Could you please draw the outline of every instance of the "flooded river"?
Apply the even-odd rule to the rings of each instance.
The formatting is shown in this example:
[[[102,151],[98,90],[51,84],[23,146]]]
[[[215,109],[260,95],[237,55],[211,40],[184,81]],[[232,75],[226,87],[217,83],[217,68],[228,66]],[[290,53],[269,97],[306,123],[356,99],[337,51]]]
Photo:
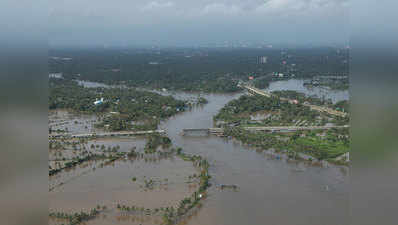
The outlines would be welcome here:
[[[303,85],[305,81],[306,80],[298,79],[288,79],[290,80],[275,81],[270,83],[269,87],[264,90],[270,91],[291,90],[303,93],[309,96],[315,96],[319,98],[331,99],[333,103],[335,103],[342,100],[348,100],[349,98],[349,91],[347,90],[332,90],[328,88],[324,87],[307,87]]]
[[[205,156],[211,164],[210,171],[212,178],[207,198],[203,201],[203,205],[186,223],[190,225],[262,225],[266,224],[275,225],[343,225],[348,224],[349,209],[349,172],[346,167],[338,166],[320,167],[307,165],[302,162],[289,162],[273,157],[265,152],[259,152],[232,139],[209,136],[180,136],[183,128],[206,128],[213,127],[213,117],[228,101],[240,97],[240,94],[220,95],[211,94],[203,95],[210,102],[205,105],[177,115],[162,123],[160,127],[165,130],[175,146],[182,147],[185,152]],[[93,196],[121,194],[116,189],[124,190],[124,194],[129,194],[127,190],[137,188],[134,184],[126,182],[133,176],[128,169],[134,169],[131,165],[125,162],[115,164],[115,169],[105,167],[100,174],[93,173],[84,181],[79,184],[66,184],[63,188],[73,185],[72,190],[93,190]],[[140,224],[115,217],[114,213],[109,213],[101,219],[93,221],[88,224]],[[287,81],[281,81],[272,83],[268,90],[279,90],[287,85],[288,89],[295,90],[294,85],[299,86],[297,82]],[[163,163],[177,176],[179,169],[193,169],[182,163],[173,167],[168,160]],[[61,200],[66,198],[60,189],[53,193],[54,197],[53,206],[62,205]],[[233,184],[239,186],[236,191],[218,189],[219,184]],[[336,101],[348,98],[348,92],[327,96]],[[184,93],[173,93],[177,98],[186,98],[197,96]],[[188,193],[190,190],[180,189],[171,195],[180,196],[181,192]],[[114,197],[103,197],[103,201],[111,203]],[[148,204],[152,203],[151,194],[145,194]],[[74,196],[71,200],[85,198],[83,194]],[[104,183],[103,177],[110,177],[111,181]],[[127,195],[126,199],[134,199],[137,195]],[[144,164],[135,163],[136,167],[141,167],[145,168]],[[127,184],[118,185],[119,179]],[[172,201],[166,198],[157,196],[165,201]],[[87,201],[81,201],[81,205],[86,206]],[[175,182],[181,182],[178,176]],[[119,199],[125,199],[122,194]],[[144,176],[143,172],[137,176]],[[160,176],[155,173],[151,176]],[[95,200],[88,203],[97,203]]]
[[[255,224],[298,225],[323,225],[348,224],[348,173],[346,168],[335,166],[327,168],[305,166],[303,163],[289,163],[274,159],[266,154],[257,152],[233,140],[226,139],[213,136],[205,137],[193,137],[181,136],[180,133],[183,128],[207,128],[213,126],[212,116],[229,101],[240,96],[236,95],[204,95],[210,102],[202,108],[197,108],[174,117],[162,124],[162,128],[166,130],[175,145],[183,147],[184,151],[205,156],[212,163],[211,172],[213,185],[209,190],[209,197],[197,215],[190,220],[188,224],[197,225],[218,225],[222,224],[229,225]],[[235,192],[221,191],[217,188],[217,184],[236,184],[240,189]]]

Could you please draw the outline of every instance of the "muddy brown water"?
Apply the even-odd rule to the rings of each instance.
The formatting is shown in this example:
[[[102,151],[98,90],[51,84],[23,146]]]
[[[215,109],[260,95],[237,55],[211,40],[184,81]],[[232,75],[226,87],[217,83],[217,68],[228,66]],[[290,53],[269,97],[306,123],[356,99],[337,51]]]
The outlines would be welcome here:
[[[78,114],[65,110],[53,110],[49,112],[49,127],[51,127],[54,132],[58,129],[66,131],[70,134],[78,134],[98,132],[103,131],[94,127],[95,123],[99,122],[99,118],[96,115]]]
[[[310,166],[302,162],[286,162],[283,157],[272,157],[265,152],[255,150],[232,139],[213,136],[198,136],[192,137],[180,135],[183,128],[208,128],[213,126],[213,116],[228,102],[242,94],[231,95],[201,95],[209,100],[208,104],[177,115],[161,124],[161,128],[166,130],[167,134],[172,140],[174,145],[182,147],[185,152],[202,155],[208,159],[211,164],[210,170],[212,187],[208,191],[208,197],[204,200],[201,208],[193,212],[189,219],[182,223],[190,225],[240,225],[244,224],[297,225],[341,225],[348,224],[349,204],[349,172],[347,167],[330,165],[326,167],[316,166]],[[161,171],[159,177],[174,175],[178,181],[178,172],[192,170],[191,166],[181,164],[175,161],[160,161],[156,168],[148,166],[137,167],[141,163],[118,162],[113,166],[103,168],[102,172],[95,171],[64,185],[50,196],[52,202],[49,206],[56,208],[60,205],[69,209],[76,207],[92,207],[97,204],[105,203],[110,205],[116,199],[121,199],[127,201],[141,201],[149,206],[162,202],[172,201],[176,197],[180,197],[189,192],[189,190],[168,187],[173,192],[140,192],[138,187],[131,183],[132,171],[137,171],[146,168],[140,172],[142,176]],[[162,218],[140,216],[120,213],[110,210],[85,224],[159,224]],[[239,187],[236,191],[220,190],[217,186],[221,184],[233,184]],[[173,93],[179,98],[190,97],[185,93]],[[66,189],[74,191],[68,193]]]
[[[319,98],[331,99],[333,103],[344,100],[348,100],[349,98],[349,91],[347,90],[333,90],[328,88],[322,87],[308,87],[304,86],[305,81],[307,80],[299,79],[291,79],[287,80],[284,80],[271,82],[269,86],[264,90],[271,91],[292,90],[306,94],[308,96],[315,96]]]
[[[349,201],[348,197],[349,185],[347,168],[343,167],[330,165],[326,168],[317,166],[307,166],[302,162],[290,163],[270,157],[265,152],[258,152],[231,139],[212,136],[204,137],[195,137],[181,136],[180,133],[183,128],[206,128],[214,126],[212,118],[229,100],[236,98],[241,94],[234,95],[205,95],[210,102],[202,108],[196,108],[191,111],[178,115],[162,124],[162,128],[166,130],[168,136],[172,139],[174,144],[182,147],[185,151],[207,157],[211,164],[212,186],[209,190],[209,196],[200,211],[187,222],[191,225],[224,225],[260,224],[283,225],[323,225],[348,224]],[[217,184],[235,184],[240,188],[235,192],[227,191],[221,191],[217,188]]]
[[[91,162],[89,166],[77,168],[58,176],[58,180],[70,173],[72,180],[65,180],[64,184],[56,188],[49,193],[50,197],[50,209],[55,211],[70,212],[76,212],[76,209],[91,209],[99,205],[105,205],[109,208],[115,208],[117,204],[150,208],[174,206],[185,197],[190,195],[195,191],[193,186],[186,183],[189,176],[199,172],[193,167],[191,162],[186,162],[179,158],[172,158],[149,161],[141,160],[119,160],[107,166],[99,166],[100,161],[93,163]],[[152,189],[145,188],[145,180],[153,179],[156,182]],[[135,177],[136,181],[131,180]],[[94,166],[97,169],[93,170]]]

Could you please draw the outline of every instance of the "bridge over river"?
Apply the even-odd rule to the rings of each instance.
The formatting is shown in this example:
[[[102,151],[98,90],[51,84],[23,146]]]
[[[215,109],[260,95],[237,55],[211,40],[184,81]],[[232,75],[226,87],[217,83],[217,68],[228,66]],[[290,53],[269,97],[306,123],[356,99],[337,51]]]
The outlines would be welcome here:
[[[75,134],[59,134],[49,135],[49,138],[77,138],[96,137],[107,137],[124,136],[128,136],[141,135],[157,133],[165,133],[165,131],[163,130],[149,130],[147,131],[133,131],[115,132],[111,132],[95,133]]]
[[[292,132],[302,130],[324,130],[336,128],[335,129],[347,128],[351,127],[348,125],[344,125],[342,126],[280,126],[258,127],[243,127],[243,129],[251,131],[259,131],[280,132]],[[203,128],[201,129],[183,129],[183,131],[182,135],[193,133],[215,134],[221,134],[225,133],[223,128]]]
[[[347,113],[339,111],[326,107],[315,105],[314,105],[307,103],[303,103],[303,105],[310,107],[311,110],[315,110],[320,112],[324,112],[332,115],[344,117],[347,116]],[[263,95],[261,96],[271,97],[272,95],[272,94],[268,92],[248,85],[242,84],[243,85],[238,85],[248,90],[250,93],[254,94]],[[285,101],[292,102],[292,100],[287,98],[280,97],[281,100]]]

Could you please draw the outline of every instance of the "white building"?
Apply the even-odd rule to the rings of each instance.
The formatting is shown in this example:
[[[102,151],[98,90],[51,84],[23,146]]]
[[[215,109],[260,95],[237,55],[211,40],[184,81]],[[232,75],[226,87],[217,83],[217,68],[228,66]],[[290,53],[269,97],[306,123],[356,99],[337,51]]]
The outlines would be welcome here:
[[[103,103],[104,101],[104,99],[102,98],[99,100],[96,99],[95,103],[94,101],[94,105],[99,105]]]

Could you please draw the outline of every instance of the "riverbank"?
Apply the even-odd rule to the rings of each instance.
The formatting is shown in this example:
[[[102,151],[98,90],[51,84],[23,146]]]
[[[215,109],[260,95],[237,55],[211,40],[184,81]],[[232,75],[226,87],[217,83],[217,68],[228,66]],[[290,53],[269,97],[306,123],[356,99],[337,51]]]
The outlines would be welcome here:
[[[213,127],[213,116],[226,104],[232,100],[238,98],[242,93],[229,95],[205,94],[201,95],[208,100],[207,104],[177,114],[161,122],[159,128],[164,130],[175,146],[181,146],[186,154],[203,156],[209,163],[208,173],[212,186],[208,187],[201,203],[188,211],[181,219],[188,225],[207,224],[211,225],[224,224],[240,225],[245,224],[249,221],[253,224],[262,224],[264,220],[272,223],[295,224],[320,224],[325,216],[329,218],[332,224],[342,224],[345,210],[345,194],[349,189],[347,167],[331,165],[325,167],[296,160],[283,161],[278,158],[278,154],[269,154],[263,151],[248,151],[256,148],[231,139],[212,136],[200,137],[179,136],[182,128],[206,128]],[[166,175],[171,167],[176,168],[175,176],[183,171],[189,171],[192,165],[181,166],[178,156],[172,160],[160,160],[145,153],[146,140],[141,140],[137,137],[127,137],[124,141],[114,138],[104,141],[97,139],[92,140],[96,150],[101,150],[104,143],[106,151],[111,144],[111,151],[118,143],[120,147],[119,152],[130,152],[130,147],[137,146],[136,152],[141,152],[145,157],[141,160],[135,160],[131,165],[124,159],[105,166],[106,170],[99,173],[84,172],[96,167],[96,172],[100,171],[99,163],[86,162],[68,172],[68,176],[62,176],[67,184],[70,177],[77,195],[64,194],[69,198],[61,198],[72,206],[78,204],[80,199],[90,198],[98,199],[101,206],[107,201],[112,192],[93,191],[94,195],[88,196],[78,195],[84,186],[96,187],[99,181],[104,181],[106,185],[118,186],[127,184],[136,185],[138,190],[142,190],[138,195],[126,193],[119,195],[123,200],[128,196],[134,197],[131,202],[119,202],[120,206],[149,208],[151,213],[161,207],[167,207],[173,204],[167,204],[163,206],[149,205],[170,196],[174,198],[176,194],[152,191],[145,192],[139,185],[145,186],[145,181],[153,180],[155,190],[160,181],[164,182],[164,177],[171,179],[169,175],[163,176],[156,175],[156,171]],[[147,215],[145,211],[139,212],[117,210],[117,203],[110,202],[110,206],[95,219],[87,221],[87,225],[129,224],[133,223],[154,224],[162,220],[163,213],[155,215]],[[222,191],[217,187],[223,184],[234,184],[240,188],[236,191]],[[175,93],[174,97],[179,100],[197,96],[185,93]],[[293,218],[281,216],[277,213],[284,210],[291,210]],[[252,208],[259,208],[266,209],[260,215]],[[87,209],[94,207],[97,202],[93,204],[87,204]],[[132,174],[132,171],[141,171],[140,175]],[[328,205],[328,210],[322,209],[321,205]],[[296,203],[291,201],[292,198],[300,200]],[[314,218],[313,213],[320,215]],[[173,188],[169,182],[169,190]],[[182,199],[190,195],[182,195]],[[183,184],[187,179],[181,179]],[[136,176],[136,183],[132,180]],[[193,176],[194,172],[186,177]],[[273,204],[269,204],[271,198]]]
[[[349,127],[345,127],[349,122],[349,117],[342,118],[325,113],[311,110],[311,108],[298,102],[306,102],[322,104],[322,100],[312,97],[308,97],[293,91],[278,91],[275,95],[269,97],[256,95],[254,96],[241,96],[239,99],[233,100],[224,106],[214,118],[216,125],[224,128],[224,135],[236,138],[246,144],[265,150],[272,149],[278,152],[283,152],[290,158],[322,161],[325,160],[341,164],[345,164],[349,161],[340,157],[349,151]],[[295,130],[289,129],[283,132],[274,133],[272,130],[265,131],[255,130],[256,127],[298,127]],[[298,103],[282,101],[282,98],[295,98]],[[298,153],[302,153],[311,157],[301,157]],[[327,126],[330,129],[320,129]],[[254,128],[249,130],[244,127]]]
[[[62,109],[67,109],[77,113],[97,114],[100,121],[95,124],[97,128],[114,131],[130,130],[128,131],[156,130],[159,123],[163,120],[197,105],[201,105],[206,103],[206,99],[200,98],[196,104],[182,100],[178,100],[170,96],[165,96],[147,91],[142,91],[131,89],[99,87],[95,88],[87,88],[74,81],[62,79],[51,78],[49,83],[50,89],[49,110]]]
[[[171,141],[167,137],[149,136],[143,149],[134,147],[135,141],[130,141],[131,145],[111,146],[121,141],[120,139],[108,138],[100,141],[101,145],[95,139],[89,140],[65,140],[61,143],[51,143],[50,147],[53,160],[65,162],[65,166],[61,166],[55,170],[50,167],[50,224],[56,224],[60,222],[67,224],[79,224],[83,222],[89,222],[96,221],[100,223],[104,221],[99,215],[104,214],[117,214],[122,215],[127,213],[135,217],[140,215],[148,218],[153,217],[154,219],[141,224],[158,224],[154,221],[160,219],[165,224],[173,224],[183,219],[185,215],[200,206],[209,186],[209,163],[203,156],[187,154],[180,148],[171,148]],[[98,186],[98,178],[106,183]],[[69,155],[60,154],[63,152],[74,153]],[[90,190],[90,194],[84,194],[86,190]],[[96,210],[86,211],[91,208]]]
[[[238,128],[225,129],[224,135],[236,138],[243,143],[262,151],[267,151],[271,149],[274,152],[287,155],[288,159],[303,160],[307,160],[311,162],[318,162],[327,161],[347,166],[348,162],[346,159],[337,159],[349,151],[348,133],[347,129],[340,131],[338,135],[334,132],[319,133],[311,131],[282,133],[276,134],[260,132],[252,132]]]

